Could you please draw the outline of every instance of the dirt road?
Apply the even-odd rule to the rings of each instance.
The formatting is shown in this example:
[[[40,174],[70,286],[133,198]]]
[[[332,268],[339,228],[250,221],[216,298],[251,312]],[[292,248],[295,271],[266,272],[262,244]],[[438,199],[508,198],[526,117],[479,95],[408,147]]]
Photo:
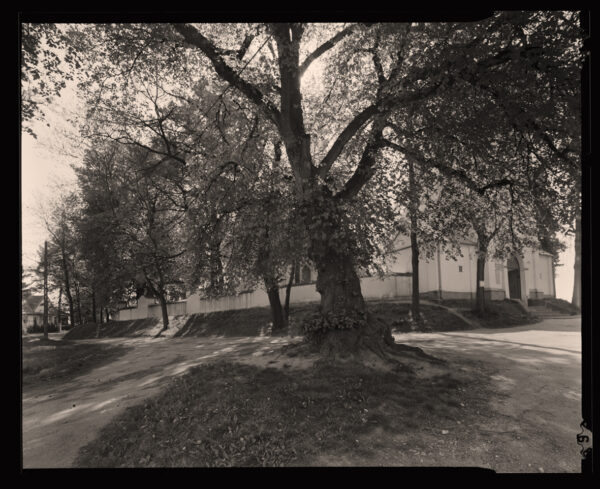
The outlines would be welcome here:
[[[133,347],[130,351],[112,363],[96,369],[69,382],[52,384],[24,390],[22,402],[23,468],[63,468],[71,466],[80,448],[95,438],[100,428],[109,422],[116,414],[148,397],[155,395],[173,376],[182,374],[194,366],[216,358],[258,357],[288,340],[278,338],[262,337],[238,338],[138,338],[134,339],[120,338],[93,340],[77,340],[82,343],[95,342]]]
[[[397,340],[415,345],[440,358],[466,358],[480,362],[491,375],[494,390],[498,395],[491,399],[492,411],[482,414],[481,419],[474,428],[475,435],[468,443],[473,454],[465,457],[463,452],[455,459],[447,458],[435,462],[448,466],[464,465],[489,466],[499,472],[579,472],[581,468],[580,448],[576,442],[576,435],[581,432],[579,425],[581,421],[581,318],[549,319],[537,324],[503,329],[484,329],[447,333],[397,335]]]
[[[450,333],[411,333],[396,336],[399,341],[412,344],[442,358],[465,357],[482,363],[491,374],[499,395],[493,402],[494,413],[478,429],[482,434],[489,433],[490,449],[499,456],[494,468],[499,471],[514,471],[517,465],[521,471],[579,471],[579,455],[575,437],[579,432],[581,393],[580,318],[548,319],[540,324],[497,330],[484,329]],[[255,337],[251,338],[184,338],[79,340],[125,345],[133,348],[115,361],[68,382],[28,389],[23,392],[23,468],[70,467],[80,448],[96,437],[100,428],[125,409],[158,392],[172,376],[183,373],[193,366],[217,358],[258,358],[288,340],[282,338]],[[446,459],[441,465],[465,465],[464,460]]]

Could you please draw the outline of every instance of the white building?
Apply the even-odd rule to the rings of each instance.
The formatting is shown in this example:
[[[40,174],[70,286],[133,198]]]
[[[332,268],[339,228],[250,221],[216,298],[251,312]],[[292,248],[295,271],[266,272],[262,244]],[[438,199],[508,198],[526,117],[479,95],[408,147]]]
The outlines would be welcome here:
[[[506,260],[500,261],[491,259],[487,261],[484,271],[484,288],[486,297],[494,300],[517,299],[527,306],[527,299],[537,299],[545,297],[555,297],[554,277],[552,255],[540,250],[526,249],[522,256],[515,255]],[[438,251],[431,260],[419,260],[419,286],[421,295],[445,299],[475,299],[476,290],[477,242],[465,238],[460,245],[462,255],[454,259]],[[399,236],[395,241],[392,250],[394,261],[389,265],[393,273],[412,273],[410,239],[406,236]]]
[[[545,297],[555,297],[552,257],[549,253],[528,249],[520,256],[515,256],[503,261],[487,260],[484,273],[484,287],[486,298],[491,300],[516,299],[527,305],[527,299],[537,299]],[[421,295],[426,298],[459,299],[476,299],[476,241],[465,239],[461,244],[461,256],[454,259],[439,251],[431,260],[420,259],[419,270],[419,285]],[[368,300],[403,298],[410,298],[412,291],[412,271],[410,241],[408,237],[400,235],[395,239],[388,257],[389,272],[384,278],[361,276],[361,288],[363,297]],[[194,293],[183,301],[167,305],[170,316],[264,307],[269,305],[268,296],[261,288],[253,291],[210,300]],[[320,301],[320,296],[316,289],[316,271],[305,265],[297,271],[290,298],[292,304]],[[140,297],[137,307],[118,310],[114,320],[130,320],[151,317],[161,318],[160,308],[152,298]],[[281,284],[280,295],[282,302],[285,297],[285,285]]]

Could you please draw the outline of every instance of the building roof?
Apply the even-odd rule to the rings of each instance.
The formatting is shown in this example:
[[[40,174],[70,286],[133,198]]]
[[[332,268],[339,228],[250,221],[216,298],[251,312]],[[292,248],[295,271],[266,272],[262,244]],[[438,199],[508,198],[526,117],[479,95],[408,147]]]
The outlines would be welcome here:
[[[43,299],[44,299],[43,295],[31,295],[23,299],[22,304],[22,310],[23,314],[34,314],[38,312],[38,308],[42,305],[43,307]]]

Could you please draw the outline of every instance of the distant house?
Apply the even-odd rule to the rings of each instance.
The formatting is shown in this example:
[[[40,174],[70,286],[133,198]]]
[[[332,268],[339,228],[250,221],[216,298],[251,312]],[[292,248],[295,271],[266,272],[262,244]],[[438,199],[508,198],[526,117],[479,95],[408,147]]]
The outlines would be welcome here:
[[[30,289],[26,289],[22,291],[22,329],[25,333],[28,328],[35,326],[42,326],[43,322],[44,304],[43,295],[33,295]],[[56,309],[49,303],[48,318],[48,325],[56,325]]]

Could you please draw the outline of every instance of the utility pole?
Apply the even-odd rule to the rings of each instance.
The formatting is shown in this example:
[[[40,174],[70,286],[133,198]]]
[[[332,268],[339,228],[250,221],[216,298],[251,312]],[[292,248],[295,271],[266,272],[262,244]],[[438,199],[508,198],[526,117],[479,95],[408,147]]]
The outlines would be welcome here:
[[[574,273],[574,283],[573,288],[572,303],[579,308],[581,308],[581,216],[577,216],[575,230],[575,250]]]
[[[44,339],[48,340],[48,268],[47,245],[47,241],[45,241],[44,252],[44,287],[43,285],[44,302],[43,323]]]

